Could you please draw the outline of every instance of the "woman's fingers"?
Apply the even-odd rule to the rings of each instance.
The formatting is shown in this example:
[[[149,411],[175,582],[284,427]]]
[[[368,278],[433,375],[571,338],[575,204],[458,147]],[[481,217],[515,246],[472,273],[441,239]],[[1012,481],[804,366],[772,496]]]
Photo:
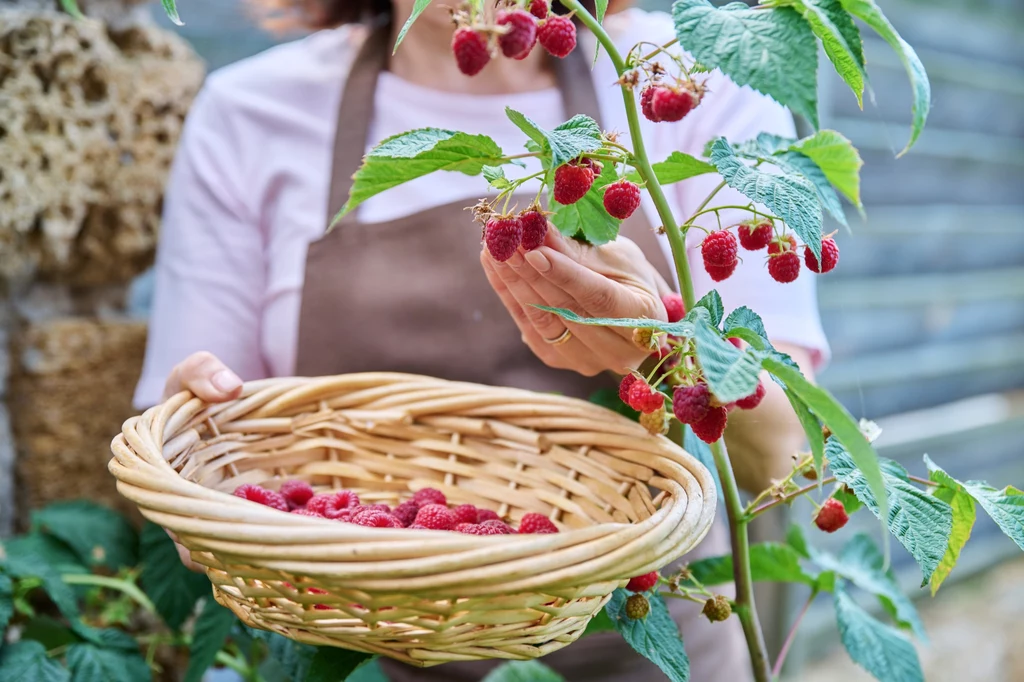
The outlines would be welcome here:
[[[204,401],[213,402],[224,402],[238,397],[242,388],[242,380],[214,355],[208,352],[202,351],[191,355],[175,367],[170,374],[165,385],[164,400],[183,390],[188,390]]]

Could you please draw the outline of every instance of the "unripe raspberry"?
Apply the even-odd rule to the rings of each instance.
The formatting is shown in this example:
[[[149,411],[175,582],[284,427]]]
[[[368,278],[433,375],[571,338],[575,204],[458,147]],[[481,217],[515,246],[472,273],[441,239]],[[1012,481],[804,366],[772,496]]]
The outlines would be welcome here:
[[[538,31],[538,39],[542,46],[552,55],[559,58],[564,58],[575,48],[577,43],[576,28],[573,22],[569,17],[553,15],[547,17],[542,23]]]
[[[593,185],[595,177],[595,172],[590,166],[583,163],[571,162],[558,167],[555,172],[553,193],[556,202],[563,205],[572,205],[584,197]]]
[[[662,435],[667,433],[669,425],[666,416],[666,412],[663,405],[656,410],[648,413],[643,413],[640,415],[639,422],[651,435]]]
[[[498,40],[502,53],[507,57],[519,60],[525,59],[529,54],[537,41],[537,25],[536,20],[530,13],[520,9],[513,10],[501,10],[497,13],[496,24],[508,28],[507,32],[502,34]]]
[[[699,94],[689,89],[680,87],[658,86],[655,90],[651,102],[651,110],[658,121],[675,122],[680,120],[699,104],[700,100]]]
[[[445,494],[438,490],[433,488],[425,488],[415,492],[412,498],[413,502],[420,506],[424,506],[428,504],[432,504],[447,505],[447,500]]]
[[[691,386],[679,386],[674,389],[672,406],[674,415],[681,423],[691,425],[701,420],[707,415],[711,405],[711,396],[710,391],[706,384],[702,382]]]
[[[626,589],[634,593],[645,592],[651,589],[658,583],[659,577],[658,571],[653,571],[642,575],[631,578],[626,585]]]
[[[842,528],[848,522],[849,517],[842,503],[838,500],[834,498],[828,498],[814,517],[814,523],[821,530],[827,533],[832,533]]]
[[[538,19],[546,19],[549,13],[549,5],[547,0],[532,0],[530,7],[530,13]]]
[[[308,482],[301,480],[291,480],[283,482],[279,490],[280,494],[285,498],[288,503],[290,509],[303,507],[315,494]]]
[[[511,215],[501,215],[490,218],[487,222],[484,229],[484,240],[489,254],[495,261],[502,262],[507,261],[517,250],[522,240],[523,228],[522,224],[518,217]]]
[[[534,206],[520,214],[519,218],[522,228],[521,246],[526,251],[531,251],[541,246],[545,239],[548,228],[548,221],[545,215],[540,211],[539,207]]]
[[[789,283],[796,280],[800,273],[800,260],[798,255],[793,251],[786,251],[786,252],[770,257],[768,264],[768,270],[771,277],[776,281],[780,283]]]
[[[632,594],[627,599],[625,605],[625,611],[626,615],[629,619],[636,620],[645,619],[650,611],[650,605],[648,599],[642,594]]]
[[[652,102],[655,93],[659,86],[649,85],[642,90],[640,98],[641,111],[646,118],[653,122],[658,122],[661,120],[655,115]]]
[[[834,269],[838,262],[839,258],[839,250],[833,238],[824,238],[821,244],[822,261],[820,267],[817,259],[809,247],[805,246],[804,259],[806,266],[812,271],[820,274],[829,272]]]
[[[709,444],[718,441],[724,433],[727,422],[727,408],[719,406],[718,407],[712,406],[708,411],[704,418],[690,425],[693,432],[700,439]]]
[[[768,255],[776,255],[788,251],[796,250],[797,244],[795,237],[791,234],[787,234],[780,237],[775,238],[768,244]]]
[[[624,376],[619,385],[619,397],[622,402],[628,406],[632,407],[630,404],[629,396],[630,390],[633,385],[638,379],[637,375],[631,373]]]
[[[455,518],[456,524],[467,523],[476,524],[479,520],[478,512],[475,506],[471,504],[463,504],[465,505],[460,505],[451,510]]]
[[[720,230],[709,234],[705,237],[701,245],[701,251],[705,268],[712,267],[724,268],[735,264],[738,258],[737,239],[731,232]]]
[[[667,314],[668,322],[672,323],[682,320],[685,315],[685,306],[681,295],[673,292],[662,296],[662,301],[665,307]]]
[[[439,504],[427,504],[420,508],[416,516],[414,525],[418,525],[435,530],[453,530],[456,524],[454,515],[446,506]]]
[[[609,215],[620,220],[627,220],[641,204],[641,192],[639,186],[627,180],[623,179],[611,184],[606,187],[603,199],[604,206]]]
[[[759,381],[755,392],[749,396],[739,400],[735,403],[738,408],[746,410],[751,410],[757,407],[763,399],[766,393],[766,388],[763,382]]]
[[[745,250],[756,251],[767,247],[772,237],[772,224],[768,222],[760,222],[758,223],[746,222],[740,224],[737,231],[740,244]]]
[[[721,622],[727,620],[732,613],[731,605],[728,599],[722,595],[716,595],[705,602],[702,612],[710,622]]]
[[[457,29],[453,35],[451,46],[459,68],[461,72],[468,76],[473,76],[479,73],[490,60],[490,52],[485,36],[468,27],[462,27]]]
[[[635,328],[632,333],[632,341],[636,347],[642,350],[650,350],[654,348],[654,331],[650,328]]]
[[[525,514],[520,521],[518,532],[520,534],[554,534],[559,532],[557,526],[548,518],[540,514],[530,512]]]

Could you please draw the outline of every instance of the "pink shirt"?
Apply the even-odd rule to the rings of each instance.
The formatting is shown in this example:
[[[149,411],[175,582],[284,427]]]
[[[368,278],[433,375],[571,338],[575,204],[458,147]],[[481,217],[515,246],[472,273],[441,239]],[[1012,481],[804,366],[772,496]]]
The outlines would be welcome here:
[[[213,352],[245,380],[293,374],[306,247],[324,233],[334,123],[343,85],[364,33],[361,27],[342,27],[277,47],[213,73],[196,99],[188,118],[167,189],[156,269],[156,291],[143,373],[134,395],[137,408],[157,403],[171,368],[194,351]],[[495,96],[462,95],[425,89],[383,72],[377,87],[377,108],[370,143],[407,130],[431,126],[489,135],[508,153],[518,153],[526,139],[504,114],[505,105],[529,115],[542,127],[552,128],[576,112],[565,112],[557,90]],[[661,161],[676,149],[699,156],[708,140],[722,135],[737,143],[764,131],[794,137],[790,114],[775,102],[716,73],[709,76],[709,92],[699,107],[678,124],[642,123],[651,158]],[[703,271],[697,249],[689,248],[698,295],[717,287],[728,310],[745,304],[761,314],[771,338],[807,347],[820,365],[829,353],[818,315],[814,277],[805,271],[795,283],[780,286],[768,276],[761,254],[748,253],[732,278],[715,285]],[[361,206],[359,217],[364,223],[385,221],[458,200],[473,204],[485,188],[483,179],[456,173],[435,173],[380,194]],[[608,18],[607,27],[625,51],[640,40],[663,43],[674,37],[668,14],[629,10]],[[629,131],[611,62],[604,56],[592,71],[606,130]],[[721,178],[713,173],[667,187],[677,217],[689,215]],[[715,204],[748,203],[737,192],[721,191]],[[643,208],[654,225],[661,223],[646,196]],[[594,53],[593,37],[581,34],[581,49]],[[694,229],[689,236],[690,246],[698,244],[704,233]],[[746,216],[723,214],[723,225],[732,224]],[[708,216],[706,228],[717,228],[714,216]]]

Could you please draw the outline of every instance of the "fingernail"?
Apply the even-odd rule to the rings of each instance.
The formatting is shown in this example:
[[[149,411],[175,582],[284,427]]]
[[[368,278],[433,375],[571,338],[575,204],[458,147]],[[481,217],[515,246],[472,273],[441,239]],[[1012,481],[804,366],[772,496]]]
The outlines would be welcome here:
[[[524,262],[523,257],[518,251],[514,251],[512,255],[506,262],[506,264],[514,268],[518,268],[523,266]]]
[[[229,370],[225,369],[219,371],[212,376],[211,381],[215,388],[225,393],[229,393],[239,388],[242,384],[241,379],[235,374]]]
[[[539,250],[534,250],[526,253],[525,258],[528,263],[538,272],[545,273],[551,269],[551,263],[547,257]]]

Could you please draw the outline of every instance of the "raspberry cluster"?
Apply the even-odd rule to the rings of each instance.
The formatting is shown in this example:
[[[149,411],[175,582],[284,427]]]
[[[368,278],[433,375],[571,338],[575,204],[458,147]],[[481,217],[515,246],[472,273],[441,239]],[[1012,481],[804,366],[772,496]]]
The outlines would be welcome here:
[[[543,244],[548,228],[548,220],[539,206],[535,204],[517,214],[498,214],[490,216],[486,221],[483,231],[483,240],[489,253],[494,260],[501,262],[507,261],[521,246],[524,251],[534,250]]]
[[[577,39],[576,28],[571,18],[551,13],[548,0],[531,0],[528,10],[511,7],[499,9],[495,16],[494,25],[484,25],[470,22],[464,12],[456,15],[457,27],[452,37],[451,48],[460,72],[468,76],[474,76],[480,73],[498,51],[505,57],[516,60],[526,59],[538,42],[550,55],[563,59],[576,48]]]
[[[677,386],[673,391],[672,406],[673,414],[681,423],[689,425],[696,436],[707,443],[713,443],[722,437],[726,428],[729,410],[737,408],[747,410],[756,408],[764,398],[766,391],[764,384],[760,380],[753,393],[733,403],[724,404],[715,397],[705,382],[698,380],[695,384]]]
[[[775,234],[774,224],[769,220],[752,220],[737,225],[738,240],[727,230],[712,232],[702,241],[701,248],[705,269],[714,281],[721,281],[732,275],[738,263],[737,241],[744,250],[757,251],[767,248],[769,275],[779,283],[788,283],[797,279],[801,270],[797,241],[792,234]],[[830,235],[822,240],[821,264],[808,246],[804,245],[803,260],[808,269],[819,274],[830,272],[838,264],[840,250]]]

